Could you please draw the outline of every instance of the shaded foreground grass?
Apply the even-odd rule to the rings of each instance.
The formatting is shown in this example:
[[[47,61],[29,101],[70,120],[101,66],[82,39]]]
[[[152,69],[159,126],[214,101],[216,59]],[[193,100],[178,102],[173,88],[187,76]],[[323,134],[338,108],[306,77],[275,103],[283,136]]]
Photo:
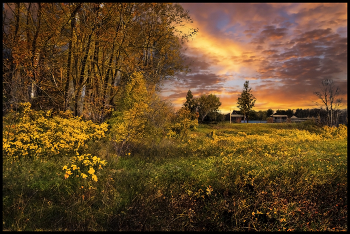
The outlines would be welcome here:
[[[108,161],[108,165],[98,173],[99,180],[90,187],[80,184],[79,180],[64,179],[62,167],[70,158],[60,158],[24,160],[14,163],[4,160],[3,167],[3,230],[94,230],[199,231],[255,231],[316,231],[347,230],[347,128],[333,129],[324,129],[307,124],[219,124],[217,125],[200,125],[185,141],[179,142],[165,139],[158,145],[136,145],[129,155],[117,156],[113,154],[113,147],[107,142],[90,142],[89,152]]]

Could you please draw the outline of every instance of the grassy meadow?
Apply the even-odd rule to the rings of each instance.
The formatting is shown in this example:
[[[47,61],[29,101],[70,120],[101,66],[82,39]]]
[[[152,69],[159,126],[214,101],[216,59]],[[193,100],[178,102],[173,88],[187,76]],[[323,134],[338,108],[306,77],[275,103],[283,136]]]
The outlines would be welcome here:
[[[38,230],[87,231],[283,231],[347,231],[347,127],[343,125],[337,128],[322,127],[309,123],[238,124],[221,123],[208,125],[201,125],[190,131],[187,137],[181,140],[164,138],[155,143],[151,141],[140,142],[122,155],[117,155],[112,144],[102,136],[95,138],[84,138],[86,143],[80,152],[76,152],[74,159],[68,148],[62,153],[53,154],[56,149],[27,157],[10,157],[3,152],[3,230],[22,231]],[[84,174],[93,177],[85,179],[74,173],[83,154],[90,164],[90,170]],[[3,136],[9,134],[4,127]],[[66,172],[71,165],[72,174]],[[42,127],[43,134],[47,131]]]

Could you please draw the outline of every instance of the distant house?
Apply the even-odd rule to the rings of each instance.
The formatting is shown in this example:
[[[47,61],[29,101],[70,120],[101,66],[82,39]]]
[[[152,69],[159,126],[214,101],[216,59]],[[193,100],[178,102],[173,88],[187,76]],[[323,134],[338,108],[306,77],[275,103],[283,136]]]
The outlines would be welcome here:
[[[296,116],[292,116],[291,119],[292,122],[301,122],[309,120],[310,120],[314,119],[309,117],[305,118],[297,118]]]
[[[244,117],[244,115],[239,114],[235,111],[233,111],[230,116],[230,122],[241,123],[241,121]]]
[[[287,115],[280,115],[272,114],[274,115],[269,116],[273,118],[273,122],[275,123],[279,123],[286,122],[288,117]]]
[[[291,118],[291,122],[298,122],[298,119],[294,114]]]

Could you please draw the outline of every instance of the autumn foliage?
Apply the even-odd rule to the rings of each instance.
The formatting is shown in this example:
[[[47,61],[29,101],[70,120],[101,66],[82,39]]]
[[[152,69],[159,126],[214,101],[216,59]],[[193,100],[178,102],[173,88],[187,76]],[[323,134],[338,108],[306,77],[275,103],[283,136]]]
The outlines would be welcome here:
[[[134,72],[141,72],[148,87],[158,86],[162,80],[170,79],[180,72],[188,70],[181,53],[182,43],[198,31],[184,26],[192,22],[187,12],[178,4],[161,3],[5,3],[3,10],[3,60],[4,80],[3,84],[4,111],[6,112],[22,102],[30,102],[35,110],[39,109],[68,110],[72,111],[74,116],[83,116],[87,119],[91,119],[95,122],[102,122],[108,117],[115,106],[117,92],[132,79]]]
[[[159,138],[182,138],[187,136],[190,128],[195,128],[198,124],[198,116],[194,119],[192,114],[187,108],[182,108],[175,113],[170,104],[160,100],[160,99],[154,89],[147,90],[145,81],[142,73],[137,72],[132,75],[132,79],[129,80],[117,94],[118,100],[116,103],[116,107],[117,111],[112,112],[112,117],[107,121],[111,126],[109,135],[112,142],[114,143],[116,151],[120,154],[127,149],[136,144],[147,141],[147,139],[152,139],[152,141],[159,141]]]

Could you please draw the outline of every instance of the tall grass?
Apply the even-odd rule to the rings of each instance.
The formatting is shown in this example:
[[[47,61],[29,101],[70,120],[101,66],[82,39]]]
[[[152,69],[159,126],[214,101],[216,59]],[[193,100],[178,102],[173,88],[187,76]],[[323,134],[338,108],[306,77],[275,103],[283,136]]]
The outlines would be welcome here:
[[[309,231],[347,230],[347,129],[342,125],[338,128],[324,128],[309,124],[229,124],[223,123],[215,125],[201,125],[184,140],[164,139],[157,144],[139,144],[124,155],[116,155],[113,151],[113,147],[107,140],[90,141],[82,153],[90,153],[108,162],[104,169],[98,172],[98,181],[86,186],[71,178],[65,179],[62,167],[71,159],[67,156],[42,159],[23,159],[11,164],[8,160],[3,161],[3,230],[62,230],[85,231],[110,230],[128,231]]]

